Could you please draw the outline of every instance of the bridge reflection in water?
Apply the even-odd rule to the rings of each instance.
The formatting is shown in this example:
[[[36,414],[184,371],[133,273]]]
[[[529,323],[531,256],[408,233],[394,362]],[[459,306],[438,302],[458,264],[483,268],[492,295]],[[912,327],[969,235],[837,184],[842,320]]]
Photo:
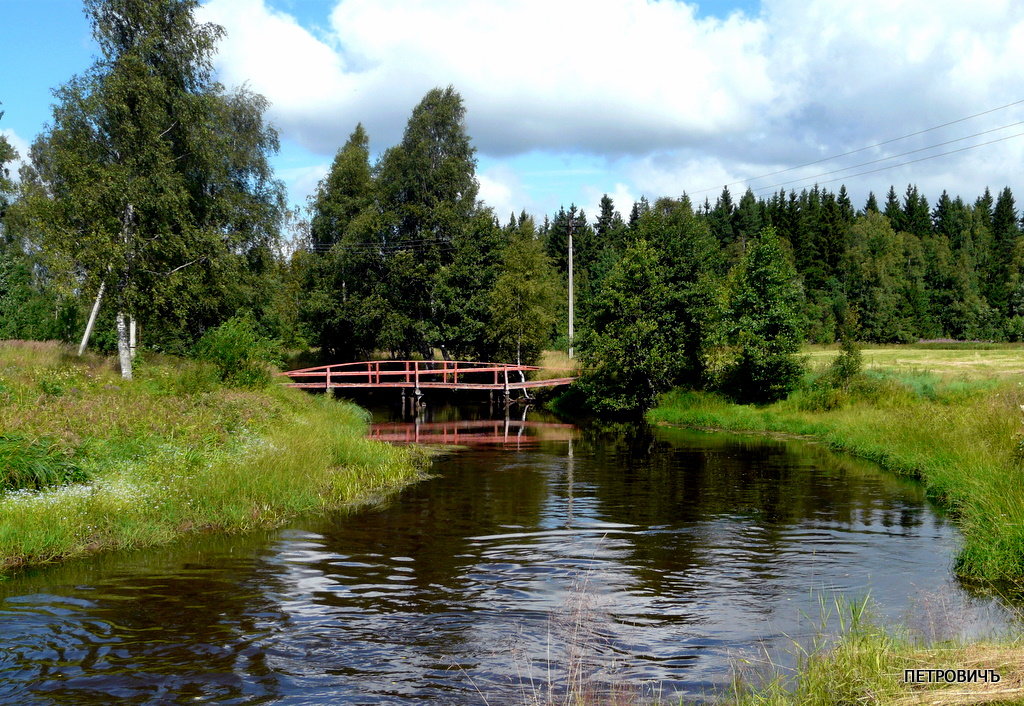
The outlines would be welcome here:
[[[410,443],[452,445],[491,445],[519,447],[533,445],[543,441],[571,441],[577,437],[578,428],[572,424],[507,419],[468,420],[433,422],[416,421],[406,422],[392,422],[372,424],[369,434],[370,438],[393,443]]]

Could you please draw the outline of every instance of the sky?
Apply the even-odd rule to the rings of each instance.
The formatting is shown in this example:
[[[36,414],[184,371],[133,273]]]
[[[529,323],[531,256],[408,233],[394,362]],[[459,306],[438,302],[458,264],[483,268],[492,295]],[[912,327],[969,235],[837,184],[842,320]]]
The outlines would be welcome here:
[[[199,16],[227,29],[214,62],[219,79],[228,86],[246,84],[272,102],[267,116],[280,132],[282,148],[273,163],[294,205],[303,206],[358,121],[369,131],[374,158],[399,140],[412,108],[432,87],[452,85],[465,99],[467,130],[477,151],[480,196],[503,220],[522,209],[541,217],[576,203],[592,215],[605,192],[625,215],[636,198],[689,195],[696,201],[714,200],[726,184],[737,198],[749,186],[757,195],[820,184],[835,191],[844,183],[858,206],[873,190],[881,199],[892,183],[900,194],[912,182],[934,203],[943,189],[972,200],[986,188],[1009,186],[1023,195],[1024,133],[1024,3],[1017,0],[858,0],[716,0],[712,2],[616,0],[204,0]],[[97,52],[79,1],[73,0],[0,0],[0,129],[22,154],[51,117],[52,89],[88,68]]]

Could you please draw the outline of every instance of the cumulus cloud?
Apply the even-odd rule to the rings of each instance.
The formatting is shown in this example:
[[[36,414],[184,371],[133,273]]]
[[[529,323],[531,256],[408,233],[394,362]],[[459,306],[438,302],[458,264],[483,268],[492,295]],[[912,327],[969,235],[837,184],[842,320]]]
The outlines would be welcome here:
[[[218,67],[229,82],[247,80],[274,103],[276,119],[307,147],[325,152],[338,145],[357,120],[366,121],[373,136],[394,143],[412,106],[432,86],[454,84],[466,100],[470,131],[480,149],[492,155],[509,154],[531,149],[578,149],[597,153],[638,151],[700,139],[708,135],[751,128],[761,109],[778,100],[764,53],[765,27],[761,21],[736,14],[726,21],[697,18],[691,5],[673,2],[566,0],[555,4],[536,0],[444,0],[413,4],[400,0],[341,0],[330,17],[334,40],[330,45],[300,26],[294,18],[269,8],[263,0],[211,0],[204,8],[203,17],[226,26],[229,35],[221,45]]]
[[[583,188],[583,195],[582,206],[585,212],[591,220],[596,219],[600,212],[600,202],[603,195],[608,195],[612,200],[615,210],[627,221],[634,204],[638,199],[629,185],[619,182],[609,189],[600,189],[593,186],[587,186]]]
[[[493,209],[496,216],[501,223],[505,223],[511,214],[518,214],[523,210],[531,211],[533,207],[532,201],[525,189],[519,174],[508,165],[498,164],[477,173],[479,188],[478,198]]]
[[[1017,74],[1024,63],[1024,4],[1010,0],[921,0],[838,3],[827,0],[764,0],[757,16],[737,12],[724,19],[701,17],[686,2],[634,0],[434,0],[426,4],[397,0],[339,0],[330,15],[327,29],[314,34],[291,16],[267,5],[270,0],[209,0],[202,15],[229,30],[216,64],[226,83],[246,82],[273,101],[272,117],[285,136],[322,155],[332,155],[359,120],[367,126],[375,151],[398,141],[411,108],[430,87],[453,84],[466,99],[468,130],[481,153],[499,159],[532,152],[589,154],[604,158],[619,170],[606,184],[593,183],[590,190],[673,195],[746,179],[908,133],[1019,99]],[[1023,139],[856,180],[878,191],[880,183],[934,183],[953,190],[1013,182],[1024,151]],[[846,159],[846,165],[986,129],[1024,116],[1020,107]],[[504,174],[481,174],[482,194],[497,205],[527,195]],[[833,163],[787,174],[808,179],[838,165]],[[534,204],[545,208],[552,199],[534,193]],[[590,201],[589,193],[561,197]]]

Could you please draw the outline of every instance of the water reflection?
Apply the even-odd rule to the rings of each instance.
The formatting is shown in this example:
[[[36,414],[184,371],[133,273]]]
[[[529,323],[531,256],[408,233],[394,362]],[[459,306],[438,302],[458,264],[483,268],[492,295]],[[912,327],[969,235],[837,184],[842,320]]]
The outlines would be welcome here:
[[[472,413],[439,410],[415,427],[379,426],[375,434],[448,438],[470,448],[438,458],[435,478],[412,488],[383,508],[305,522],[282,532],[236,538],[209,537],[157,551],[118,555],[32,572],[1,585],[0,701],[106,703],[113,697],[137,703],[169,701],[399,703],[512,703],[529,694],[581,653],[590,671],[606,681],[650,682],[694,695],[728,679],[730,659],[811,631],[818,618],[818,598],[837,591],[855,597],[870,591],[887,618],[924,616],[948,632],[967,632],[1002,619],[997,607],[969,596],[948,579],[958,536],[944,517],[927,504],[919,487],[805,443],[707,435],[663,429],[576,430],[547,417],[479,422]],[[933,603],[943,603],[945,615],[934,615]],[[482,434],[485,444],[465,443]]]
[[[541,422],[506,418],[501,420],[467,420],[432,422],[418,420],[411,422],[387,422],[372,424],[369,434],[371,438],[391,443],[412,443],[438,445],[497,445],[520,449],[528,445],[533,447],[543,441],[570,441],[578,434],[575,425],[547,421]]]

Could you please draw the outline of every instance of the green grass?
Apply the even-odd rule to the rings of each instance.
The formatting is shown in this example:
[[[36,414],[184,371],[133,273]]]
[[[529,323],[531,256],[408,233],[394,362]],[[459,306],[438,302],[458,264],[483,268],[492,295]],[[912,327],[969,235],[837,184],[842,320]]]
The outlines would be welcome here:
[[[1024,675],[1024,646],[1017,638],[971,643],[948,641],[925,645],[900,629],[885,628],[870,616],[868,599],[852,602],[837,598],[832,606],[823,606],[823,627],[833,615],[839,619],[839,636],[831,636],[822,628],[809,645],[795,639],[791,645],[797,665],[789,670],[769,661],[767,665],[750,661],[737,665],[736,680],[723,700],[734,706],[834,706],[838,704],[875,704],[881,706],[909,706],[913,704],[939,704],[1022,703]],[[1000,682],[977,681],[970,683],[906,683],[903,671],[908,669],[966,669],[993,670],[1000,675]]]
[[[976,379],[995,379],[1024,376],[1024,343],[969,343],[926,343],[902,345],[865,345],[861,350],[866,368],[915,373],[926,372],[944,377]],[[818,369],[825,367],[839,352],[838,345],[812,345],[805,347],[803,353],[811,368]]]
[[[353,405],[286,389],[240,390],[221,387],[206,366],[169,358],[141,362],[136,380],[125,382],[116,376],[109,361],[96,357],[78,358],[56,344],[0,343],[0,462],[12,479],[0,497],[0,569],[59,560],[99,550],[152,546],[198,531],[240,532],[259,527],[275,527],[298,515],[326,511],[375,500],[422,476],[422,455],[414,451],[365,440],[366,413]]]

